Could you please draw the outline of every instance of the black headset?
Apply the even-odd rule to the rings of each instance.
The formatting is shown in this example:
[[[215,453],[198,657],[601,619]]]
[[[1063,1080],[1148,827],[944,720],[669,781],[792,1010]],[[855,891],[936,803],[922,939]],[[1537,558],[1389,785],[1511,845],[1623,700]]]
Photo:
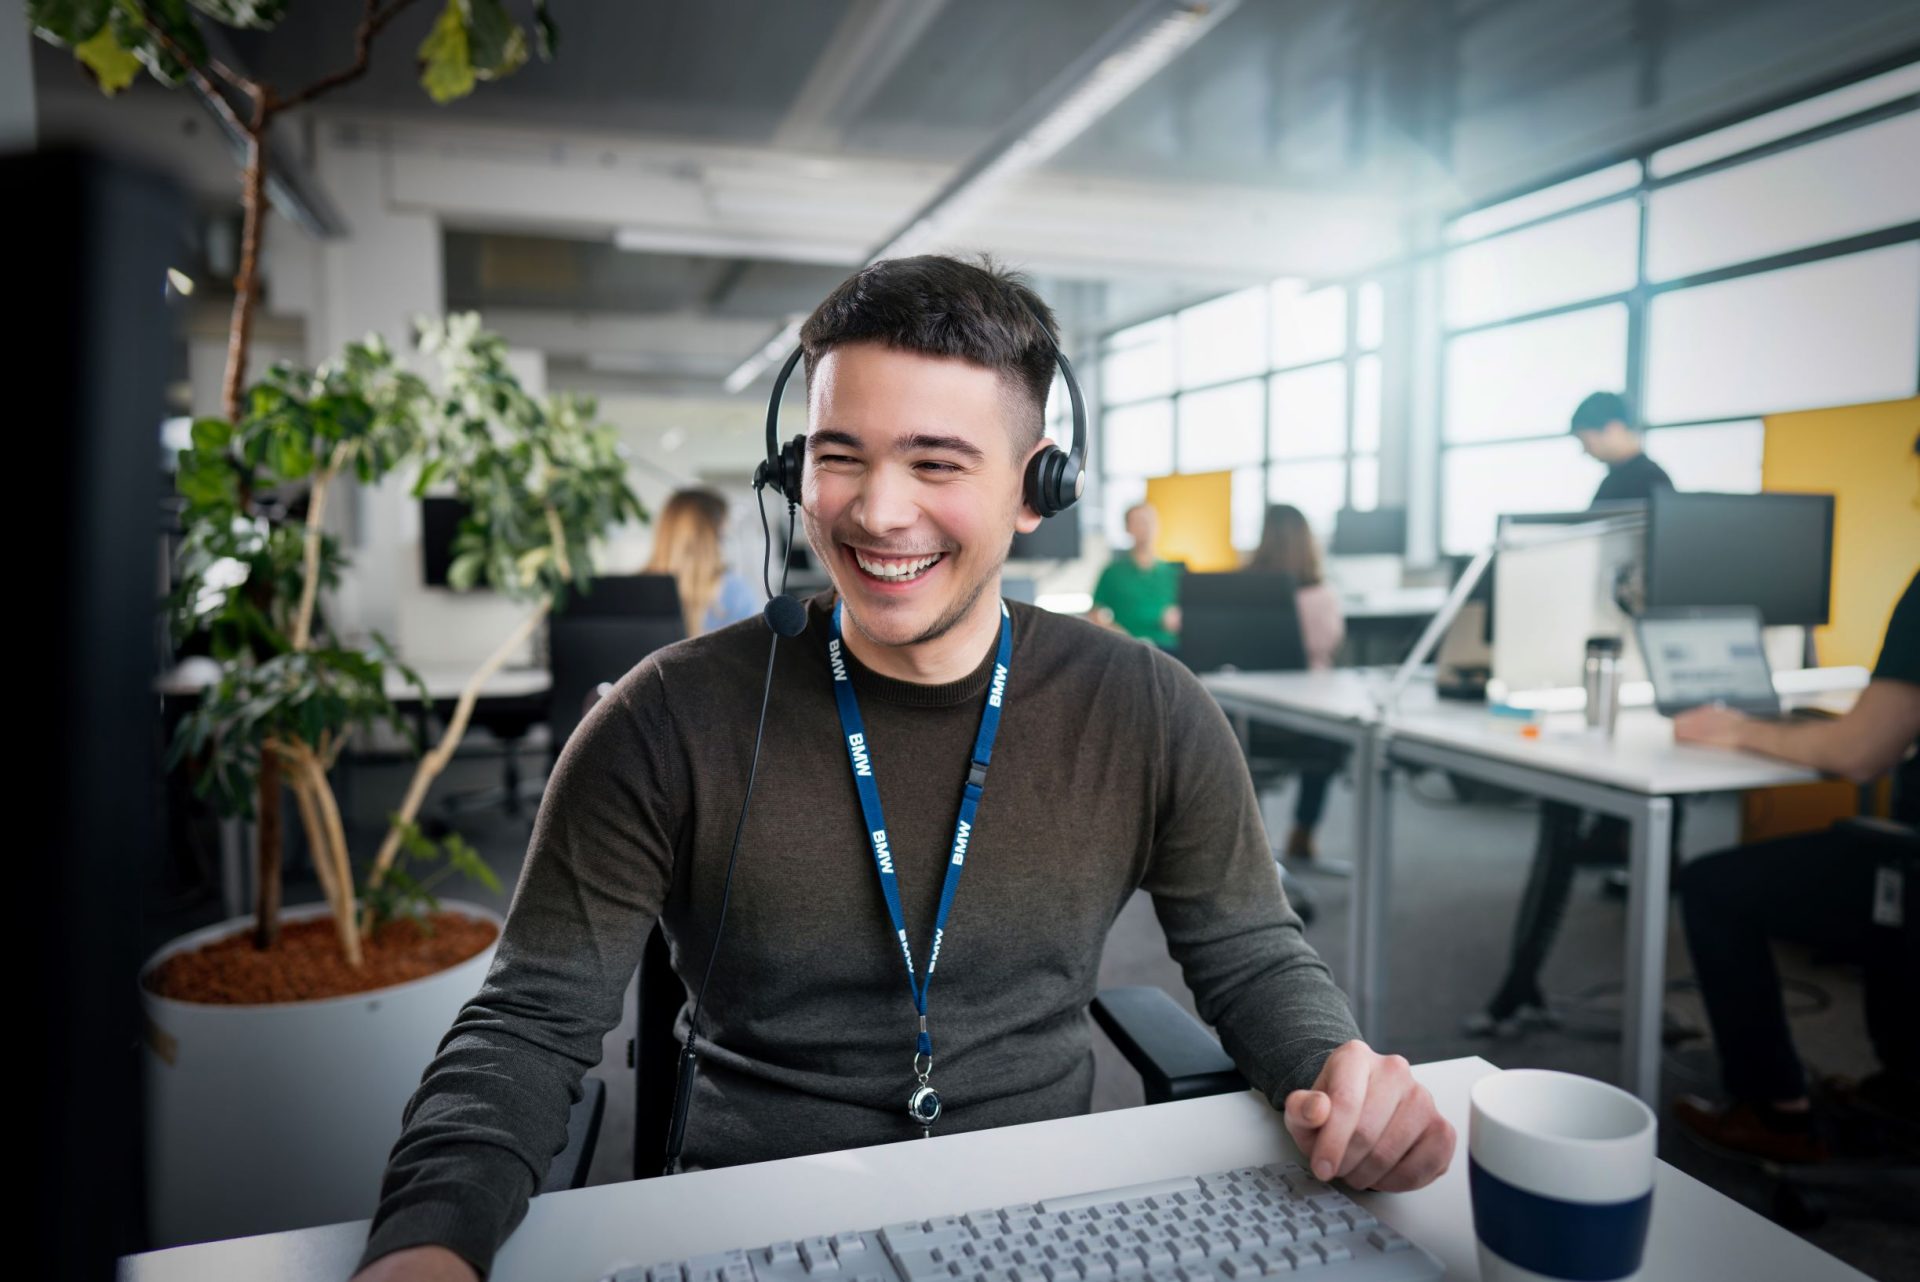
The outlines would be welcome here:
[[[1084,400],[1071,365],[1037,314],[1035,320],[1053,348],[1055,360],[1066,385],[1071,405],[1073,428],[1071,450],[1065,451],[1051,445],[1031,459],[1024,476],[1025,504],[1045,519],[1072,507],[1083,491],[1086,450],[1086,414]],[[766,415],[766,459],[756,468],[754,483],[756,490],[770,487],[796,505],[801,499],[806,437],[798,434],[782,445],[779,440],[778,419],[786,384],[804,352],[797,347],[785,360],[774,382]]]

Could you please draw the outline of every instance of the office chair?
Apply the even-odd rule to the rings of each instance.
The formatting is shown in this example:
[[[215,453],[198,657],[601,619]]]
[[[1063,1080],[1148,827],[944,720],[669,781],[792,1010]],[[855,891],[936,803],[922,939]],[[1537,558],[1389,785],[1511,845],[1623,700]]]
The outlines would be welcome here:
[[[1308,664],[1297,608],[1295,579],[1285,573],[1249,571],[1219,574],[1185,574],[1180,581],[1181,636],[1179,656],[1196,673],[1224,671],[1304,671]],[[1235,718],[1257,797],[1291,775],[1343,766],[1345,749],[1318,743],[1279,728]],[[1317,906],[1278,851],[1274,852],[1289,901],[1306,924],[1317,917]]]
[[[1863,1111],[1833,1118],[1851,1155],[1811,1165],[1787,1165],[1762,1160],[1756,1163],[1771,1184],[1770,1218],[1790,1229],[1803,1232],[1820,1227],[1827,1219],[1824,1194],[1843,1192],[1883,1193],[1892,1188],[1904,1188],[1910,1199],[1920,1198],[1920,1134],[1879,1113]],[[1910,961],[1920,947],[1920,830],[1901,823],[1867,816],[1838,821],[1833,831],[1873,851],[1878,867],[1895,873],[1904,898],[1896,905],[1879,905],[1862,924],[1871,934],[1869,949],[1883,961],[1896,962],[1903,955]],[[1909,995],[1907,1010],[1920,1003],[1919,993]],[[1911,1200],[1902,1214],[1912,1213]]]
[[[593,692],[602,684],[616,681],[647,655],[686,636],[676,583],[670,575],[605,576],[595,580],[589,592],[574,596],[549,620],[549,661],[552,679],[548,700],[551,739],[550,766],[593,701]]]
[[[1094,1019],[1141,1077],[1147,1104],[1247,1090],[1248,1084],[1208,1030],[1159,987],[1121,987],[1101,991],[1091,1006]],[[634,1179],[660,1175],[672,1107],[680,1046],[674,1035],[674,1021],[688,994],[671,967],[663,930],[656,923],[646,943],[639,971],[637,1035],[628,1041],[628,1065],[635,1071]],[[583,1078],[583,1096],[569,1114],[567,1146],[554,1158],[540,1192],[583,1187],[595,1149],[595,1140],[604,1115],[605,1084],[592,1076]]]

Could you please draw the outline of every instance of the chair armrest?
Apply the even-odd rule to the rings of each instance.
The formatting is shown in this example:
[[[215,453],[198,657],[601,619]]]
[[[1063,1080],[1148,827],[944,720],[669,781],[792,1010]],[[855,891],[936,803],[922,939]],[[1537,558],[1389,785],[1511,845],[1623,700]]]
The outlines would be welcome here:
[[[1248,1084],[1206,1026],[1177,1004],[1164,990],[1154,987],[1124,987],[1102,990],[1091,1005],[1094,1019],[1142,1078],[1146,1101],[1151,1104],[1247,1090]]]
[[[583,1079],[583,1097],[569,1112],[566,1146],[554,1158],[539,1193],[581,1188],[585,1185],[596,1147],[606,1099],[606,1086],[603,1080],[587,1074]]]
[[[1843,818],[1835,823],[1835,831],[1880,849],[1885,853],[1904,853],[1910,855],[1920,852],[1920,833],[1910,826],[1896,821],[1867,816]]]

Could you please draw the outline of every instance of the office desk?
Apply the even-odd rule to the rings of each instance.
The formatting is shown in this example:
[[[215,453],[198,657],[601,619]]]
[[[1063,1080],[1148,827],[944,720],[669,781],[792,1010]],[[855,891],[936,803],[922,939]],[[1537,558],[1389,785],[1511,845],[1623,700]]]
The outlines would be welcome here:
[[[503,668],[491,674],[481,689],[481,699],[520,698],[544,695],[551,687],[550,672],[543,668]],[[447,667],[427,665],[415,667],[433,703],[450,703],[458,699],[476,669],[469,667]],[[189,661],[160,676],[155,683],[155,691],[166,697],[194,697],[213,682],[205,664]],[[389,668],[384,673],[383,687],[388,698],[397,703],[419,703],[418,690],[395,669]]]
[[[617,1267],[830,1232],[1282,1160],[1299,1161],[1277,1111],[1250,1092],[704,1172],[547,1194],[532,1200],[526,1218],[497,1254],[491,1282],[590,1282]],[[1740,1279],[1747,1282],[1861,1282],[1865,1276],[1665,1163],[1659,1164],[1644,1276],[1648,1280]],[[365,1243],[369,1220],[124,1256],[117,1282],[346,1282]],[[1495,1067],[1470,1057],[1418,1066],[1414,1071],[1458,1130],[1460,1146],[1448,1172],[1428,1188],[1409,1194],[1356,1193],[1356,1201],[1442,1258],[1450,1280],[1480,1277],[1471,1218],[1465,1155],[1470,1085]]]
[[[1675,744],[1670,721],[1646,707],[1624,709],[1611,739],[1585,730],[1580,712],[1548,716],[1541,738],[1523,738],[1513,722],[1491,716],[1483,704],[1439,700],[1430,680],[1416,681],[1403,692],[1397,712],[1383,719],[1375,698],[1385,693],[1388,677],[1378,670],[1339,670],[1329,673],[1243,673],[1210,675],[1202,680],[1227,712],[1350,745],[1355,749],[1358,812],[1355,886],[1349,909],[1349,997],[1362,1033],[1377,1044],[1387,1041],[1380,1017],[1385,979],[1384,950],[1392,864],[1391,775],[1397,766],[1430,767],[1620,817],[1632,828],[1621,1084],[1657,1105],[1668,895],[1668,851],[1674,797],[1762,788],[1814,780],[1816,772],[1760,756]],[[1776,686],[1789,702],[1816,703],[1839,711],[1868,678],[1861,668],[1833,668],[1776,674]]]

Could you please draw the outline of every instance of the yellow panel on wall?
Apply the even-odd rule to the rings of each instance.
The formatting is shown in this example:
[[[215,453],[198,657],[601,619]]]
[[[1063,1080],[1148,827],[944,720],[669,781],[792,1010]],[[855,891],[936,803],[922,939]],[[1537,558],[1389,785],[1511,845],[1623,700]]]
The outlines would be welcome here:
[[[1765,420],[1763,486],[1765,490],[1827,492],[1835,494],[1834,554],[1830,624],[1815,631],[1817,654],[1822,665],[1873,665],[1894,604],[1920,565],[1920,461],[1914,454],[1915,437],[1920,431],[1920,397],[1898,401],[1768,416]]]
[[[1219,572],[1237,569],[1239,560],[1231,542],[1231,472],[1221,471],[1149,479],[1146,500],[1157,510],[1161,524],[1157,554],[1164,560],[1183,561],[1192,572]]]

